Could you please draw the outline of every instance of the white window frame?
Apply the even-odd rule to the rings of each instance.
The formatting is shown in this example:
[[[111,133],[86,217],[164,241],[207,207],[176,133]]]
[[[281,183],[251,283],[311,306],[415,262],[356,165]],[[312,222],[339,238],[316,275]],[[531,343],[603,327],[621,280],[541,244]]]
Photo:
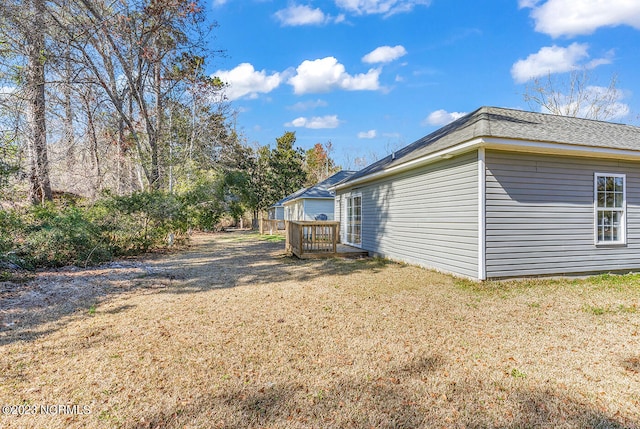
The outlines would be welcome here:
[[[344,196],[344,223],[345,227],[344,232],[344,239],[345,243],[351,246],[355,247],[362,248],[362,221],[363,217],[362,210],[362,193],[349,193]],[[353,237],[353,234],[350,234],[350,226],[349,210],[349,206],[353,207],[353,200],[356,198],[360,198],[360,243],[349,242],[350,235]]]
[[[593,197],[594,203],[594,241],[596,245],[604,246],[605,245],[626,245],[627,241],[627,229],[626,224],[627,204],[626,193],[627,195],[626,174],[614,173],[602,173],[596,172],[594,175],[594,193]],[[622,178],[622,204],[620,208],[600,207],[598,205],[598,178],[605,177]],[[598,214],[601,212],[609,212],[612,211],[620,212],[619,231],[619,240],[600,240],[599,238],[600,226],[598,220]]]

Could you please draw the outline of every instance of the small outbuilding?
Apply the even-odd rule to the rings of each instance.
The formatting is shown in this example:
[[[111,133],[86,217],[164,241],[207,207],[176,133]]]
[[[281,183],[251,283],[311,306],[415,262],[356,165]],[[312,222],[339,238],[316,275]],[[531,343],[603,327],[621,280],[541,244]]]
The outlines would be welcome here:
[[[640,270],[640,128],[627,125],[493,107],[482,107],[356,173],[335,186],[335,219],[341,221],[340,232],[342,242],[358,247],[372,254],[419,265],[479,280],[510,277],[581,274]]]
[[[315,220],[334,221],[334,201],[335,193],[328,188],[330,188],[352,176],[356,172],[343,170],[336,173],[324,180],[311,187],[303,188],[288,196],[274,205],[276,210],[279,203],[283,208],[283,219],[289,221],[311,221]]]
[[[283,203],[286,201],[286,197],[285,197],[274,204],[268,208],[268,219],[271,220],[284,220],[284,208]]]

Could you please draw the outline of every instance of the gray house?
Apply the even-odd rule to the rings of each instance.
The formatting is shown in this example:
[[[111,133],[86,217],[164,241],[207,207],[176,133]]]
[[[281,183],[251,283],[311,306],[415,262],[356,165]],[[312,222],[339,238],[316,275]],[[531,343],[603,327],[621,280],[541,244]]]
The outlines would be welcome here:
[[[640,270],[640,127],[492,107],[482,107],[362,170],[336,186],[335,213],[341,224],[341,240],[371,253],[479,280],[495,278]]]
[[[334,192],[330,188],[345,180],[356,172],[343,170],[336,173],[315,185],[306,188],[302,188],[295,192],[287,196],[268,208],[269,219],[302,221],[309,220],[334,220]]]
[[[269,215],[269,219],[286,220],[334,220],[333,210],[334,206],[333,202],[334,192],[328,189],[332,187],[352,176],[356,172],[343,170],[336,173],[315,185],[300,189],[292,194],[288,195],[270,207],[268,211]]]
[[[285,198],[281,203],[284,208],[284,220],[304,221],[321,220],[334,220],[334,192],[328,189],[352,176],[356,172],[343,170],[336,173],[313,186],[307,188],[301,189]]]
[[[268,208],[268,219],[271,220],[284,220],[284,208],[283,203],[286,201],[287,197],[285,197],[274,204]]]

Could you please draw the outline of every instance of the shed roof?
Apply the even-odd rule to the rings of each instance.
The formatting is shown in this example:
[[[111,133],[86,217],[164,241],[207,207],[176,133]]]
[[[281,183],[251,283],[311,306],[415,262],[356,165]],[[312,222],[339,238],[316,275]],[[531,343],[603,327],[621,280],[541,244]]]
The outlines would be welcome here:
[[[342,183],[347,183],[355,180],[454,146],[477,138],[488,137],[540,142],[568,144],[588,148],[620,149],[640,152],[640,128],[628,125],[564,116],[485,106],[468,114],[376,162],[359,171]]]

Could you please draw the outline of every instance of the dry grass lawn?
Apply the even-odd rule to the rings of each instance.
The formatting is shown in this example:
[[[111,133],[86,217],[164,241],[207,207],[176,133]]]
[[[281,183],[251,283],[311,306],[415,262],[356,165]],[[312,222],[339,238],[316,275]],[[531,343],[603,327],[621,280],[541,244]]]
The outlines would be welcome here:
[[[37,415],[0,415],[0,428],[487,428],[640,428],[640,275],[594,277],[574,280],[539,280],[478,284],[410,266],[375,260],[329,260],[301,261],[284,256],[282,243],[261,240],[254,234],[197,235],[187,251],[101,269],[43,273],[26,285],[24,293],[7,295],[0,303],[0,405],[25,405]],[[91,413],[47,415],[39,406],[56,404],[84,407]],[[48,282],[60,290],[74,291],[73,296],[32,298]]]

